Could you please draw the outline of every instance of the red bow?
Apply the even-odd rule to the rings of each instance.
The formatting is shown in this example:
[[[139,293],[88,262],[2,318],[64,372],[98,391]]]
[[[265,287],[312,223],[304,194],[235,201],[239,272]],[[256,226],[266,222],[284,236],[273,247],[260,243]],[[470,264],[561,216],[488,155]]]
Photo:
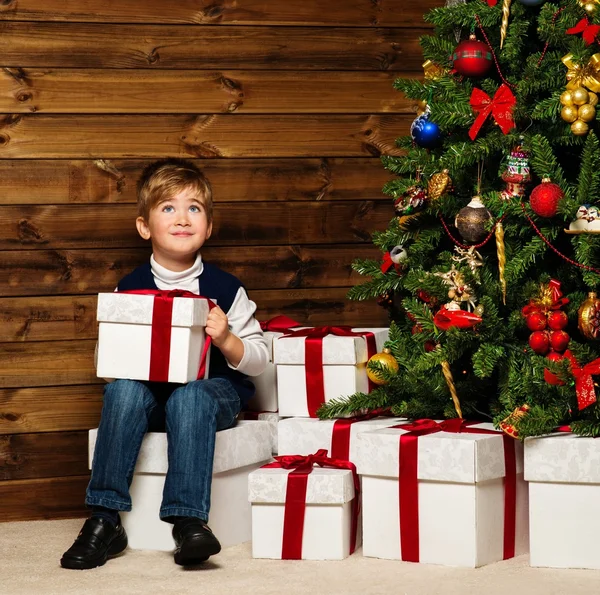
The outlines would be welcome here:
[[[522,308],[522,313],[524,317],[534,312],[541,312],[549,310],[557,310],[561,308],[569,302],[569,298],[563,297],[563,294],[561,290],[561,282],[552,278],[548,285],[550,290],[553,303],[547,307],[540,305],[539,300],[530,300],[529,304]]]
[[[567,30],[566,33],[569,34],[575,34],[583,32],[582,36],[587,46],[594,42],[596,37],[600,31],[600,25],[591,25],[586,16],[573,27]]]
[[[470,104],[473,110],[479,114],[476,119],[469,132],[470,139],[474,141],[483,124],[491,113],[503,132],[506,135],[515,125],[513,118],[512,111],[516,103],[516,99],[508,85],[502,84],[496,92],[492,101],[489,95],[479,88],[474,88],[470,100]]]
[[[600,374],[600,357],[582,367],[579,365],[571,351],[568,350],[563,354],[570,360],[572,373],[575,379],[575,383],[578,405],[580,411],[596,402],[597,399],[594,386],[592,375]]]
[[[279,315],[272,318],[267,321],[260,322],[261,329],[264,331],[279,332],[286,332],[292,328],[301,326],[301,324],[290,318],[284,315]]]
[[[282,559],[302,559],[302,542],[306,502],[306,496],[308,477],[315,464],[324,467],[350,470],[352,474],[355,494],[352,504],[352,519],[350,549],[351,555],[355,549],[359,514],[360,510],[360,481],[354,464],[350,462],[327,457],[327,450],[321,448],[315,453],[307,456],[291,455],[274,457],[276,462],[266,464],[262,468],[278,468],[291,469],[287,482],[284,515],[283,540],[282,547]]]
[[[445,307],[443,305],[434,317],[434,324],[441,330],[446,331],[453,327],[464,329],[472,328],[483,320],[479,315],[462,310],[449,310]]]

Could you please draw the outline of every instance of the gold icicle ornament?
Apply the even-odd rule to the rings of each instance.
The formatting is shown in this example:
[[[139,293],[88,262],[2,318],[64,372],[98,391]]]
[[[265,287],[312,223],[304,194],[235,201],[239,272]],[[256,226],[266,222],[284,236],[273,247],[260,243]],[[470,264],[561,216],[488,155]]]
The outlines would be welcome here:
[[[507,286],[505,276],[505,271],[506,259],[504,237],[504,231],[501,218],[499,219],[495,228],[495,234],[497,253],[499,272],[499,278],[501,286],[503,299],[503,304],[506,305],[506,300]]]
[[[506,37],[507,33],[510,14],[511,0],[503,0],[502,11],[502,20],[501,29],[500,48],[502,49],[504,41]]]
[[[443,374],[451,394],[455,409],[457,413],[458,417],[462,419],[462,412],[452,373],[448,361],[444,360],[441,363]]]
[[[428,182],[428,196],[430,200],[436,200],[446,193],[449,189],[452,183],[448,169],[445,169],[440,172],[433,174]]]

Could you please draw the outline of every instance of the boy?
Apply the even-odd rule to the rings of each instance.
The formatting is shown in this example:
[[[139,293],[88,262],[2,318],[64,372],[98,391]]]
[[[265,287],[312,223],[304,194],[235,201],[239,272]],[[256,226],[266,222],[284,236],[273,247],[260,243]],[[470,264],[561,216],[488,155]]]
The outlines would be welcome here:
[[[173,535],[176,546],[174,557],[176,564],[187,565],[201,562],[220,551],[221,546],[207,524],[216,432],[234,425],[238,413],[252,395],[255,388],[245,377],[261,374],[268,360],[267,347],[259,324],[253,316],[256,308],[238,279],[201,260],[199,251],[212,232],[212,194],[210,184],[196,166],[186,160],[168,159],[150,165],[144,171],[138,184],[138,216],[135,224],[141,237],[151,241],[153,252],[149,262],[137,268],[118,283],[118,290],[159,289],[183,289],[215,300],[217,305],[208,316],[206,334],[212,338],[209,378],[182,385],[119,379],[106,385],[90,481],[86,494],[86,505],[91,508],[91,514],[74,543],[61,559],[63,568],[88,569],[103,565],[108,558],[122,552],[127,547],[127,538],[118,513],[132,509],[129,489],[142,440],[147,431],[166,431],[168,440],[168,468],[160,513],[162,520],[173,524]]]

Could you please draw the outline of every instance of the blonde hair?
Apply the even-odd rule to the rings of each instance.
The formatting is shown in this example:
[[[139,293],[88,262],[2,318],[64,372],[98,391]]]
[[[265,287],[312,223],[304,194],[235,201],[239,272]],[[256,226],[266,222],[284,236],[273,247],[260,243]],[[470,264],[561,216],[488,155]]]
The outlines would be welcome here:
[[[171,158],[154,162],[146,167],[142,173],[137,186],[137,197],[138,215],[147,221],[151,210],[160,203],[169,199],[185,189],[191,189],[203,203],[207,215],[208,223],[212,222],[213,210],[212,190],[210,183],[198,167],[188,160]]]

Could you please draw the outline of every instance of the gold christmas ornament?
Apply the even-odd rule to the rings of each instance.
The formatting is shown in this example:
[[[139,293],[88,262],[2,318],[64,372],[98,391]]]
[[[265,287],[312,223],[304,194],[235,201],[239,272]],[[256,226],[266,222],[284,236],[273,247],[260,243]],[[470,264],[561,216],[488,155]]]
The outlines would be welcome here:
[[[569,123],[573,123],[574,121],[578,119],[578,107],[573,105],[567,105],[562,108],[561,113],[561,118],[565,121]]]
[[[582,7],[589,16],[593,16],[597,10],[599,4],[598,0],[578,0],[579,5]]]
[[[568,69],[566,76],[568,81],[567,85],[567,89],[572,91],[584,87],[589,91],[596,92],[600,92],[600,52],[590,56],[587,64],[580,64],[575,62],[573,54],[570,53],[562,57],[561,60]]]
[[[495,234],[496,242],[499,273],[499,278],[502,291],[503,300],[503,304],[506,305],[506,301],[507,285],[505,277],[505,270],[506,260],[503,225],[501,220],[498,220],[495,229]]]
[[[598,96],[596,93],[590,92],[589,93],[589,105],[594,106],[596,106],[598,102]]]
[[[419,116],[425,113],[428,105],[426,100],[420,100],[417,104],[416,114]]]
[[[428,196],[430,200],[435,200],[439,198],[448,191],[452,183],[448,169],[444,169],[443,171],[432,175],[428,183]]]
[[[574,135],[578,136],[582,136],[587,134],[589,130],[589,125],[582,120],[579,119],[571,124],[571,130]]]
[[[507,33],[510,14],[511,0],[503,0],[502,11],[502,21],[500,35],[500,48],[502,49],[505,38]]]
[[[369,360],[369,362],[377,362],[392,372],[397,373],[399,369],[399,364],[392,354],[389,348],[384,348],[383,351],[372,356]],[[378,370],[372,369],[371,370],[367,364],[367,374],[369,379],[374,383],[378,385],[382,385],[387,384],[387,381],[383,378]]]
[[[596,116],[596,108],[589,104],[585,104],[580,106],[578,112],[578,119],[579,119],[585,122],[590,122],[594,120]]]
[[[587,298],[581,305],[578,311],[578,327],[583,336],[591,340],[596,340],[600,338],[600,303],[595,292],[589,292]]]
[[[564,106],[572,106],[573,104],[572,92],[567,90],[562,93],[560,97],[560,103]]]
[[[445,360],[441,362],[442,370],[443,374],[451,395],[454,405],[456,411],[459,418],[463,418],[459,399],[454,382],[452,373],[448,361]]]
[[[579,87],[575,89],[574,88],[571,92],[574,105],[580,106],[588,103],[589,99],[589,93],[584,87]]]

